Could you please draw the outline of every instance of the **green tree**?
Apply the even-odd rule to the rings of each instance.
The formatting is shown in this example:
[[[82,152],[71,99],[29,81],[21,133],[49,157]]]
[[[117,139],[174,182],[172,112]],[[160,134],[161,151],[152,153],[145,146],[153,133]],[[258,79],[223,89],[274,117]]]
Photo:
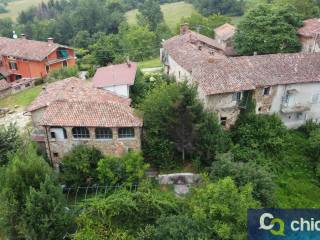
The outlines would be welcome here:
[[[90,35],[88,31],[79,31],[75,36],[72,41],[73,46],[79,48],[87,48],[91,43],[91,39]]]
[[[274,193],[275,189],[275,185],[272,179],[272,174],[264,167],[260,165],[255,163],[255,159],[251,159],[251,161],[245,163],[239,162],[234,161],[232,154],[229,153],[220,155],[218,159],[212,163],[210,176],[212,180],[216,181],[229,176],[234,180],[237,186],[241,188],[247,184],[251,183],[253,191],[252,194],[256,200],[262,203],[263,207],[273,207],[275,202]]]
[[[13,21],[9,18],[2,18],[4,19],[0,19],[0,36],[5,37],[12,38],[13,32]]]
[[[138,8],[139,12],[139,14],[137,14],[138,23],[142,26],[149,26],[149,27],[151,31],[155,31],[156,30],[158,25],[164,21],[163,14],[161,10],[159,2],[156,0],[147,0],[142,4],[140,4]]]
[[[155,55],[159,51],[158,45],[156,39],[156,34],[150,31],[147,27],[137,26],[130,27],[125,27],[120,30],[119,35],[120,35],[121,53],[128,56],[135,61],[141,61],[149,58]]]
[[[204,223],[205,229],[201,231],[211,235],[208,239],[227,240],[232,240],[245,239],[247,234],[246,224],[247,220],[247,208],[257,208],[260,204],[252,198],[252,189],[250,185],[245,186],[239,190],[231,178],[226,178],[215,183],[208,183],[201,187],[195,188],[188,202],[190,206],[192,218],[196,221]]]
[[[119,43],[119,39],[118,35],[111,34],[109,35],[102,35],[94,44],[89,46],[90,51],[91,50],[93,58],[95,59],[95,62],[101,66],[104,66],[115,61],[119,54],[122,54],[121,50],[119,53],[120,46]]]
[[[243,14],[244,2],[243,0],[193,0],[189,0],[199,11],[202,15],[206,16],[214,14],[228,15],[233,16],[238,16]]]
[[[318,6],[315,0],[302,0],[304,1],[298,0],[274,0],[273,2],[276,6],[291,5],[295,7],[300,15],[305,19],[317,17],[319,17],[319,12],[320,14],[319,8],[319,4]]]
[[[242,55],[253,55],[255,52],[259,54],[287,53],[298,52],[301,47],[297,34],[296,29],[302,25],[301,20],[295,8],[291,6],[287,6],[280,8],[274,8],[270,5],[259,5],[257,8],[250,10],[240,23],[238,27],[238,30],[235,35],[235,47],[237,52]]]
[[[130,152],[125,155],[120,157],[114,156],[107,156],[99,161],[98,166],[98,174],[100,182],[109,186],[113,186],[120,185],[130,186],[137,185],[144,176],[145,172],[149,165],[144,163],[143,158],[141,154],[136,152]]]
[[[77,145],[62,159],[61,166],[61,180],[69,186],[74,186],[89,185],[92,183],[98,183],[98,176],[97,169],[99,160],[103,158],[103,156],[101,152],[95,148],[90,146],[84,145]]]
[[[211,15],[207,17],[205,17],[199,14],[192,14],[190,17],[186,17],[182,18],[180,23],[182,24],[184,23],[188,23],[191,30],[199,32],[199,33],[212,38],[214,37],[214,28],[216,28],[226,23],[231,21],[231,18],[223,15]],[[180,24],[177,28],[177,32],[179,32],[180,28]]]
[[[1,169],[0,174],[1,185],[0,196],[1,203],[0,208],[0,228],[8,239],[56,239],[62,238],[65,233],[65,229],[67,222],[67,218],[64,211],[64,201],[61,189],[57,182],[52,170],[42,157],[38,156],[34,147],[30,144],[17,150],[15,154],[11,156],[10,160],[7,166]]]
[[[7,128],[5,127],[1,127],[0,130],[0,166],[7,164],[9,155],[10,154],[15,151],[21,146],[22,140],[19,135],[18,130],[15,125],[10,124]]]

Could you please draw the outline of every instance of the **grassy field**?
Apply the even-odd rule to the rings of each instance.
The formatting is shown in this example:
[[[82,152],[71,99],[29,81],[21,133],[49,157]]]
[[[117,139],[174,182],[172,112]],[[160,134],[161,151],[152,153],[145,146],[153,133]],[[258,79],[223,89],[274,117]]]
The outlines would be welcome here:
[[[21,11],[24,10],[25,10],[32,6],[35,6],[41,3],[41,2],[45,2],[48,0],[15,0],[17,1],[10,2],[7,7],[7,8],[9,11],[9,12],[1,14],[0,13],[0,18],[10,17],[12,20],[16,20],[16,19]]]
[[[175,2],[177,3],[173,3],[165,4],[161,5],[161,9],[164,15],[164,17],[165,21],[172,31],[175,31],[176,29],[177,24],[179,24],[182,17],[187,17],[191,15],[196,12],[196,11],[192,5],[184,2]],[[126,15],[129,24],[133,25],[137,23],[137,20],[136,15],[138,12],[138,10],[132,10],[128,12],[127,11]]]
[[[141,68],[150,68],[161,67],[161,63],[159,57],[155,58],[150,60],[148,60],[141,62],[139,62],[138,66]]]
[[[15,105],[22,106],[24,106],[23,107],[28,105],[38,96],[42,89],[42,85],[41,85],[34,87],[9,96],[0,100],[0,107],[14,107]]]

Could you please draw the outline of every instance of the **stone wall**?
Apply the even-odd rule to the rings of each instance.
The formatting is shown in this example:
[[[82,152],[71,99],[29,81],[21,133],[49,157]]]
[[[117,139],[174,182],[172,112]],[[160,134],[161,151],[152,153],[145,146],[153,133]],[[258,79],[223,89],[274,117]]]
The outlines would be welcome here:
[[[50,155],[55,167],[58,167],[59,164],[64,155],[71,151],[74,146],[82,144],[93,146],[101,151],[105,155],[111,154],[112,155],[121,155],[125,153],[129,150],[140,151],[141,149],[141,128],[135,128],[135,138],[119,139],[118,136],[118,128],[112,128],[113,135],[113,139],[95,139],[95,128],[88,128],[90,133],[90,139],[74,139],[72,136],[72,127],[65,127],[67,134],[67,139],[60,140],[56,140],[46,136],[46,146],[48,155]],[[47,127],[48,136],[50,133],[49,127]]]
[[[12,92],[12,88],[8,88],[8,89],[1,90],[0,93],[0,99],[10,95]]]

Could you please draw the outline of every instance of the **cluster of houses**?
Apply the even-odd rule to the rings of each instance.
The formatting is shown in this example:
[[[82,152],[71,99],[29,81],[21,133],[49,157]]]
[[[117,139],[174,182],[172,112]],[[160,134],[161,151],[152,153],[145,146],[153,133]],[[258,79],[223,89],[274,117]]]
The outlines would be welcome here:
[[[236,27],[226,23],[215,30],[215,40],[190,30],[187,24],[181,25],[180,34],[164,41],[160,52],[165,73],[175,77],[177,81],[186,81],[198,85],[198,94],[208,111],[216,113],[222,125],[228,128],[234,124],[241,110],[247,107],[247,96],[251,95],[256,100],[256,114],[278,114],[286,126],[293,128],[305,123],[307,119],[320,119],[320,38],[320,22],[316,19],[306,20],[304,26],[298,31],[303,47],[301,53],[245,56],[237,56],[233,46],[233,37],[236,31]],[[26,110],[31,113],[33,125],[32,138],[45,148],[53,165],[57,167],[65,154],[78,144],[86,144],[97,148],[106,154],[120,155],[131,150],[140,150],[143,121],[130,106],[130,88],[134,83],[138,64],[128,61],[126,63],[99,68],[91,81],[81,80],[75,77],[55,82],[45,86],[40,94]],[[28,40],[23,36],[17,39],[0,38],[0,76],[0,94],[6,95],[32,85],[35,79],[44,77],[53,69],[74,65],[76,61],[74,49],[54,43],[51,38],[46,42]]]
[[[319,40],[320,32],[320,21],[316,19],[305,20],[303,27],[298,32],[302,47],[302,53],[282,54],[243,56],[237,56],[233,48],[232,40],[236,30],[234,26],[227,24],[215,29],[215,39],[208,38],[190,30],[187,24],[181,25],[180,34],[164,42],[161,51],[161,58],[166,72],[174,76],[179,81],[187,81],[198,85],[198,95],[202,99],[207,110],[217,114],[222,125],[228,128],[234,124],[242,108],[247,108],[248,95],[252,95],[256,103],[256,114],[278,114],[286,126],[291,128],[298,127],[309,119],[320,119],[320,53]]]

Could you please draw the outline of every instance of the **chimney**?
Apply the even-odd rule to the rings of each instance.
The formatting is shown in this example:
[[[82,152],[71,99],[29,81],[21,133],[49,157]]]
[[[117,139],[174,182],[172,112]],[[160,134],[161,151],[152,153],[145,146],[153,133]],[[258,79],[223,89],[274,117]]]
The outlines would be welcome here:
[[[180,25],[180,35],[184,35],[185,33],[189,32],[189,24],[188,23],[184,23]]]
[[[214,63],[215,59],[214,56],[210,56],[208,59],[208,63]]]
[[[21,39],[26,39],[26,35],[24,34],[22,34],[20,35]]]
[[[130,58],[128,56],[126,59],[127,66],[130,68],[131,66]]]
[[[48,43],[53,44],[54,43],[54,39],[51,37],[49,38],[48,39]]]
[[[256,56],[259,54],[255,51],[253,55]]]

